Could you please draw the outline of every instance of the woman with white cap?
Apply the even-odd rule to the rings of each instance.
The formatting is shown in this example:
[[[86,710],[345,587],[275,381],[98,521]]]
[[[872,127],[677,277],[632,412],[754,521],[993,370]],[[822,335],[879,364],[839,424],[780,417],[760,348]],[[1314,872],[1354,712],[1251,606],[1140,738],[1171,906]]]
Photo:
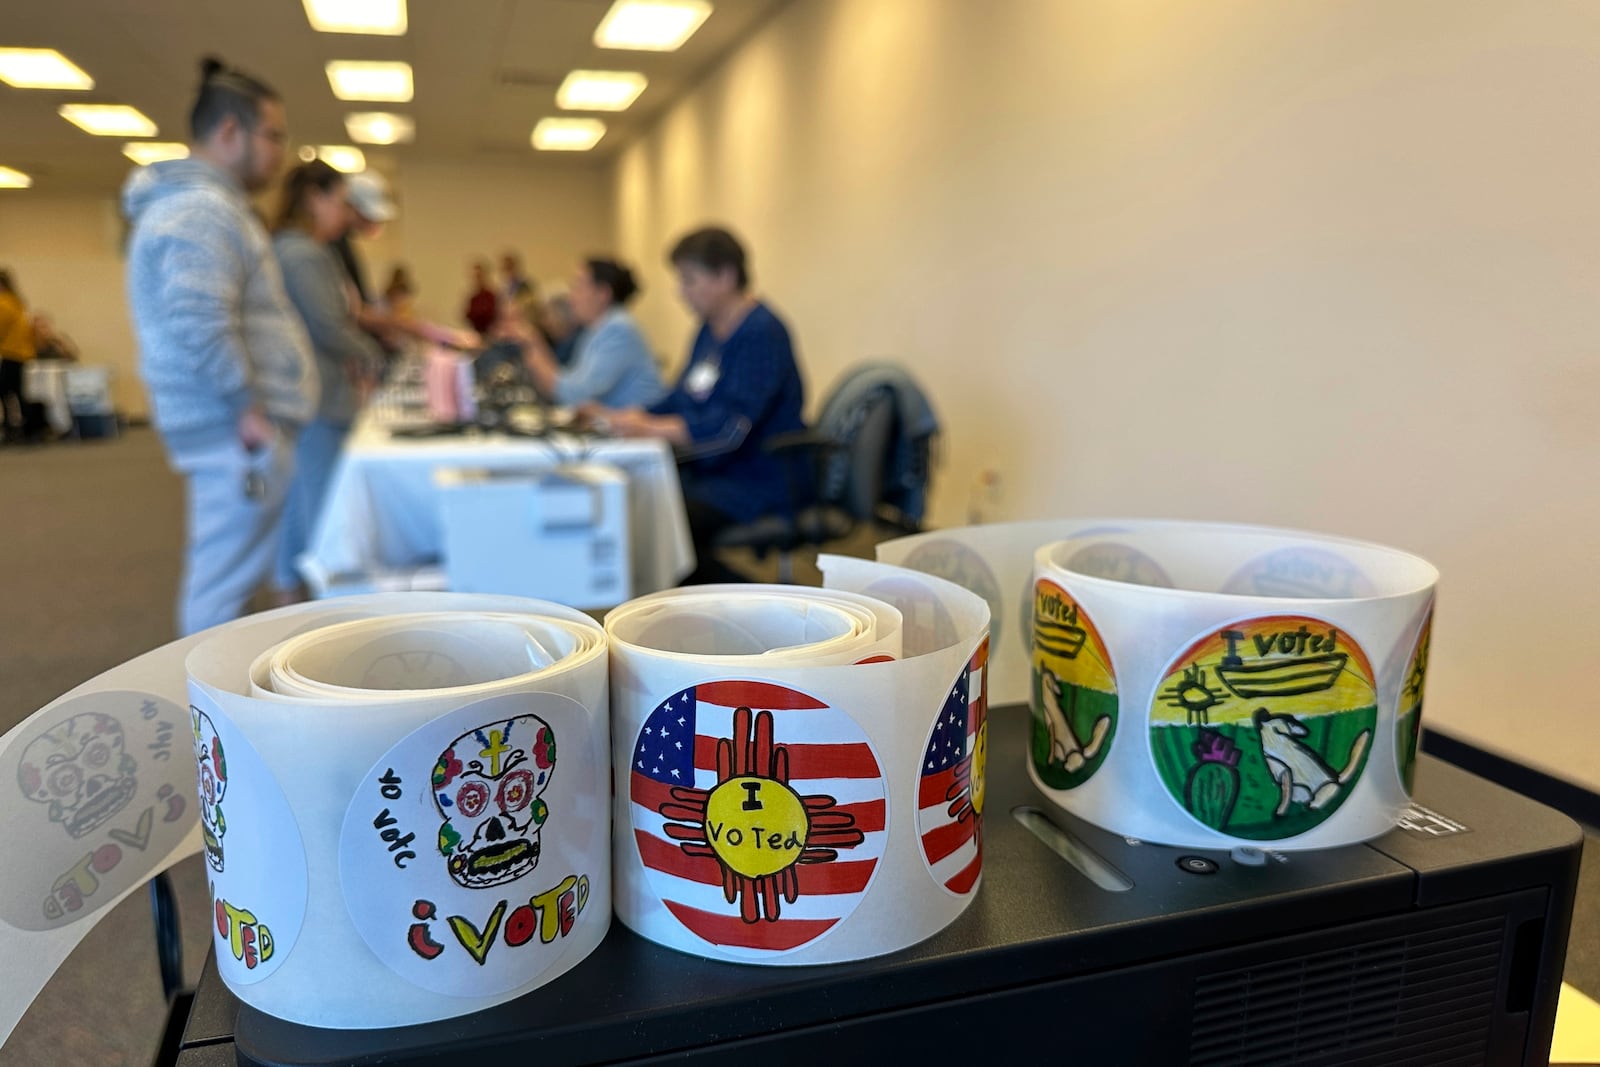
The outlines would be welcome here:
[[[304,323],[311,342],[321,389],[318,411],[301,432],[296,448],[296,470],[289,490],[273,583],[280,603],[303,598],[295,560],[307,547],[332,476],[333,468],[360,403],[362,386],[370,382],[383,358],[376,344],[358,325],[348,295],[344,274],[329,244],[348,224],[348,178],[319,159],[293,168],[285,180],[282,205],[274,225],[272,243],[289,299]]]

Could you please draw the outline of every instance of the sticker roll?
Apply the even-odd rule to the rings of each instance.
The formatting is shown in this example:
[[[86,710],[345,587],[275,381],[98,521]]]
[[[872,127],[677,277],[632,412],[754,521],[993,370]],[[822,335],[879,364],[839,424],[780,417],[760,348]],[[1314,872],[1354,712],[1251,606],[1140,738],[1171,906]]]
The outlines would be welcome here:
[[[698,956],[752,964],[803,965],[861,959],[897,950],[929,937],[953,921],[972,901],[981,877],[988,610],[982,599],[944,580],[868,561],[823,556],[826,587],[736,586],[668,591],[623,604],[606,617],[612,653],[615,905],[621,922],[651,941]]]
[[[925,532],[880,543],[876,548],[877,560],[942,577],[981,596],[990,607],[990,699],[999,705],[1021,703],[1029,699],[1028,683],[1032,633],[1034,552],[1041,546],[1088,533],[1125,531],[1169,525],[1166,520],[1070,518],[980,525]]]
[[[1282,850],[1333,847],[1367,840],[1394,828],[1407,803],[1437,570],[1417,556],[1375,544],[1263,528],[1164,524],[1121,533],[1099,532],[1040,547],[1035,554],[1033,631],[1030,676],[1033,726],[1028,768],[1036,784],[1065,810],[1116,833],[1153,842],[1195,848],[1268,847]]]
[[[404,1025],[460,1015],[515,997],[562,974],[598,945],[610,923],[607,659],[603,633],[588,617],[564,607],[513,597],[397,592],[302,605],[241,619],[150,652],[70,691],[0,739],[0,781],[18,781],[23,800],[0,807],[0,834],[15,854],[33,854],[38,863],[8,865],[0,894],[0,956],[20,963],[0,969],[0,1035],[9,1030],[60,963],[111,905],[169,865],[198,851],[206,858],[218,971],[238,998],[267,1013],[309,1025],[344,1028]]]

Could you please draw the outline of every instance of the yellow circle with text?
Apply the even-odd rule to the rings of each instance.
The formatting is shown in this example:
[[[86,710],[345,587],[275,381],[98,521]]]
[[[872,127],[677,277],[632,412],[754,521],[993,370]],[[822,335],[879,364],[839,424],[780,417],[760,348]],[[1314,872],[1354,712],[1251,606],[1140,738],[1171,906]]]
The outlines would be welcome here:
[[[970,787],[971,803],[974,810],[979,816],[983,812],[986,788],[987,732],[987,720],[980,725],[974,738],[970,777]]]
[[[753,878],[774,874],[794,864],[803,853],[809,827],[804,805],[800,797],[783,782],[749,775],[723,781],[711,793],[707,802],[706,827],[707,840],[725,865],[741,875]]]

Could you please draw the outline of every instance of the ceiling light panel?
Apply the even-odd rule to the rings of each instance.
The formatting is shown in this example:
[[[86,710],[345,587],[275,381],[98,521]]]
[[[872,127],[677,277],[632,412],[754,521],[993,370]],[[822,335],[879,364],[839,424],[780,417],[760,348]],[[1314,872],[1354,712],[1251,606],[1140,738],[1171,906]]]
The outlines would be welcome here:
[[[593,40],[601,48],[656,51],[672,51],[678,49],[700,26],[712,12],[712,4],[706,0],[617,0],[597,27]]]
[[[534,148],[549,151],[583,151],[591,149],[604,135],[607,126],[601,120],[588,118],[544,118],[535,127],[531,140]]]
[[[9,167],[0,166],[0,189],[25,189],[31,187],[33,183],[31,176]]]
[[[333,94],[341,100],[387,102],[409,102],[413,95],[413,79],[411,65],[401,62],[332,61],[325,66]]]
[[[403,35],[407,28],[406,0],[303,0],[305,10],[312,28],[320,32],[393,36]]]
[[[363,151],[352,146],[325,145],[316,147],[316,156],[336,170],[346,173],[357,173],[366,169],[366,161]]]
[[[63,104],[57,111],[62,117],[87,132],[96,136],[152,137],[159,132],[154,122],[135,108],[125,105],[107,105]]]
[[[568,74],[557,91],[556,106],[566,110],[621,111],[627,109],[645,89],[648,81],[643,74],[632,72],[619,72],[575,70]]]
[[[188,145],[172,142],[130,142],[123,145],[122,153],[140,166],[168,160],[185,158],[189,155]]]
[[[59,52],[53,49],[3,48],[0,52],[0,81],[16,88],[32,89],[87,90],[94,88],[93,79]]]
[[[345,125],[350,138],[357,143],[383,145],[413,142],[415,134],[414,121],[408,116],[385,112],[360,112],[347,114],[345,118]]]

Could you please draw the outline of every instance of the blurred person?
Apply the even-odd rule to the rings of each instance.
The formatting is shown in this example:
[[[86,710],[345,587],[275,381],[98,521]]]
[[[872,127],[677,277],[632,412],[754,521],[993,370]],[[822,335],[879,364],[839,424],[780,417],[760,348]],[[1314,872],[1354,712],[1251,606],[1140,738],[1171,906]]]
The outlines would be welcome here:
[[[34,359],[36,354],[34,325],[11,273],[7,270],[0,270],[0,427],[6,442],[18,442],[35,436],[38,431],[30,414],[30,406],[22,394],[24,364]]]
[[[346,176],[319,159],[293,167],[284,180],[281,204],[273,226],[272,244],[289,300],[304,323],[311,343],[321,396],[315,414],[301,431],[296,448],[294,474],[284,512],[273,578],[276,600],[281,604],[305,598],[295,561],[306,549],[325,499],[332,471],[366,389],[375,381],[384,358],[380,347],[360,326],[348,296],[344,271],[330,241],[348,228]]]
[[[498,296],[501,305],[510,304],[517,306],[528,321],[537,323],[539,316],[539,297],[537,285],[525,275],[519,256],[514,252],[508,251],[502,254],[500,264],[502,280],[502,289]]]
[[[152,401],[152,416],[173,467],[185,477],[187,510],[184,570],[178,602],[178,630],[187,635],[238,617],[273,565],[299,430],[316,411],[317,389],[309,338],[285,291],[276,259],[249,197],[269,186],[282,168],[288,136],[285,111],[279,94],[254,77],[207,58],[190,118],[191,146],[189,157],[135,168],[122,189],[123,212],[131,225],[126,282],[140,355],[139,369]]]
[[[401,264],[396,264],[392,269],[390,279],[383,292],[383,301],[385,308],[391,316],[402,321],[411,318],[414,313],[415,288],[407,268]]]
[[[570,366],[583,329],[574,316],[570,299],[565,289],[555,289],[541,302],[539,319],[536,324],[548,345],[555,360],[562,367]]]
[[[699,564],[683,584],[748,580],[715,557],[711,543],[722,529],[766,514],[791,512],[790,473],[781,459],[763,450],[769,437],[803,430],[804,391],[788,330],[775,313],[751,294],[746,254],[739,241],[724,228],[702,228],[681,238],[667,257],[678,274],[680,297],[702,322],[675,387],[659,401],[643,407],[612,409],[591,405],[583,414],[621,436],[656,436],[668,440],[678,452],[683,495]],[[795,487],[804,494],[810,486]]]
[[[557,404],[572,405],[594,402],[613,409],[645,405],[659,398],[664,391],[655,362],[626,305],[639,289],[630,269],[614,260],[596,257],[584,260],[575,273],[568,294],[573,317],[583,330],[569,367],[561,367],[540,333],[518,315],[515,320],[526,325],[511,335],[521,346],[523,361],[537,390]]]
[[[56,328],[50,316],[41,313],[34,316],[33,323],[35,349],[37,358],[46,360],[75,361],[79,360],[79,351],[74,341],[67,335]]]
[[[472,276],[474,288],[464,309],[463,317],[479,335],[487,334],[495,323],[499,312],[499,303],[495,294],[489,285],[489,267],[487,261],[479,260],[472,263]]]
[[[371,240],[379,236],[387,223],[397,217],[397,210],[383,178],[374,172],[364,171],[346,177],[346,196],[348,223],[330,243],[354,289],[355,312],[361,328],[377,339],[388,352],[398,350],[404,330],[393,311],[367,284],[365,266],[354,239]]]

